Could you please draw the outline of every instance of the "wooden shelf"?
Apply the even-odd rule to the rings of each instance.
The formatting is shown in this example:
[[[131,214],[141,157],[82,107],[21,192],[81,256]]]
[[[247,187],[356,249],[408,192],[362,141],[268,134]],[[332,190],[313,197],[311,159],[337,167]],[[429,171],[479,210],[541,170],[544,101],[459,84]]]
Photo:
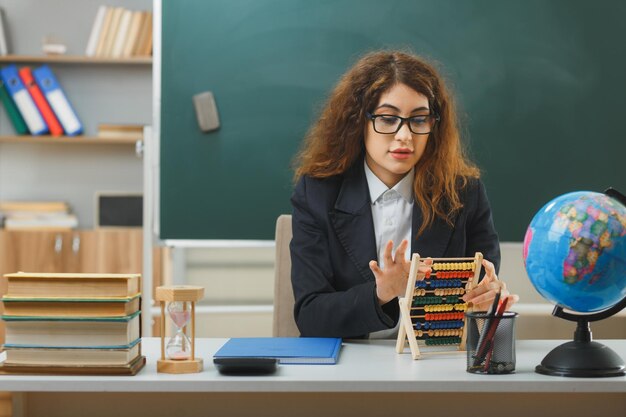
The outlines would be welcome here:
[[[50,63],[73,64],[91,64],[122,65],[148,65],[152,64],[152,57],[113,58],[105,57],[92,57],[73,55],[48,55],[8,55],[4,56],[0,56],[0,62],[5,63]]]
[[[0,136],[0,143],[20,143],[55,144],[74,144],[97,145],[111,144],[124,145],[134,145],[141,140],[134,137],[112,138],[103,138],[95,136],[63,136],[55,137],[47,135],[33,136],[21,135],[23,136],[14,135],[12,136]]]

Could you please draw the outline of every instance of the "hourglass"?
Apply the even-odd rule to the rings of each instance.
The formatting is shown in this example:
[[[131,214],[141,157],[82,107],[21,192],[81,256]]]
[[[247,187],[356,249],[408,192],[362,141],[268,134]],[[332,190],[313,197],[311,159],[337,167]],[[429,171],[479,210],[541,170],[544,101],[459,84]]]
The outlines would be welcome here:
[[[204,288],[197,286],[180,285],[176,286],[162,286],[156,288],[155,299],[161,302],[161,357],[157,362],[157,372],[178,374],[179,373],[193,373],[202,371],[204,361],[195,357],[195,303],[204,296]],[[170,319],[173,324],[173,335],[166,344],[165,327],[166,317]],[[190,337],[186,334],[190,327]]]

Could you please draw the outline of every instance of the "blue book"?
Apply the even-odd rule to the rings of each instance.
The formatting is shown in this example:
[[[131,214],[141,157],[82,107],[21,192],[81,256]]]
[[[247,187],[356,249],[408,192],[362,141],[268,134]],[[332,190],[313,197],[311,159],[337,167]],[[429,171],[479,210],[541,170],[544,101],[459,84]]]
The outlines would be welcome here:
[[[48,133],[48,127],[43,118],[30,94],[23,83],[19,75],[18,68],[14,65],[8,65],[0,70],[0,76],[8,92],[22,116],[31,134],[36,135],[40,135]]]
[[[59,83],[51,69],[46,65],[37,68],[32,71],[35,80],[62,126],[66,134],[70,136],[81,134],[84,129],[74,110],[62,89]]]
[[[231,338],[215,353],[214,358],[271,358],[278,359],[280,364],[336,364],[342,342],[341,338],[273,337],[262,337],[260,338]]]

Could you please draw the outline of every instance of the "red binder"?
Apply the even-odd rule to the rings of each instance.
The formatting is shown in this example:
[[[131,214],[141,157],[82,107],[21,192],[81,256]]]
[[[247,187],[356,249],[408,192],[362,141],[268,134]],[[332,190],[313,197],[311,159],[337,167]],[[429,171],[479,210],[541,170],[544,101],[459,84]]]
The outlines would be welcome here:
[[[33,77],[30,67],[24,67],[19,70],[20,77],[25,85],[49,129],[51,136],[59,136],[63,135],[63,129],[57,118]]]

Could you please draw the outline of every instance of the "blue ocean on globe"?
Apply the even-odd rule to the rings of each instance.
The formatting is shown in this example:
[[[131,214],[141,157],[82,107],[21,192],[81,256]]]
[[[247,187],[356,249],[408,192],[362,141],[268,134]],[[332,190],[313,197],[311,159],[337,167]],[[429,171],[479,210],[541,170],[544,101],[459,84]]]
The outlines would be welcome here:
[[[580,191],[562,195],[548,202],[533,218],[527,230],[524,241],[523,257],[526,270],[533,285],[542,296],[551,302],[581,313],[590,313],[606,309],[614,305],[626,296],[626,207],[617,200],[602,193]]]

